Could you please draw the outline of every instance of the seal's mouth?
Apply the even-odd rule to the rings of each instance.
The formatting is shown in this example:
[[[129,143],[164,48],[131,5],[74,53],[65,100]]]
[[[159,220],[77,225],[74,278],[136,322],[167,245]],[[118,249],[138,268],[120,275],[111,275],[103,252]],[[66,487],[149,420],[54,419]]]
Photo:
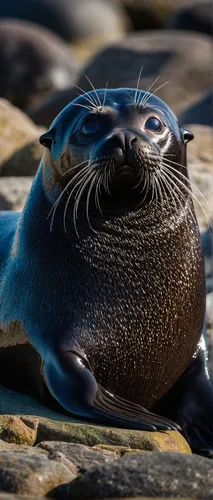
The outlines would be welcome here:
[[[135,178],[135,171],[133,167],[128,164],[123,164],[125,165],[121,166],[120,167],[116,169],[116,174],[120,176],[126,175],[130,176],[134,176]]]

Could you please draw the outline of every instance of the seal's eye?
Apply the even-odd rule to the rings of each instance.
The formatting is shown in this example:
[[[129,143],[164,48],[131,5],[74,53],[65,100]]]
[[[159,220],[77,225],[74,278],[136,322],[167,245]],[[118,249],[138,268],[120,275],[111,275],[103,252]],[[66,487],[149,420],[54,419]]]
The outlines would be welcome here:
[[[149,117],[145,123],[145,129],[150,130],[154,132],[161,132],[163,127],[162,123],[158,118],[154,117]]]
[[[93,120],[88,120],[84,122],[81,129],[82,133],[86,135],[90,134],[94,134],[95,133],[99,130],[100,126],[98,122]]]

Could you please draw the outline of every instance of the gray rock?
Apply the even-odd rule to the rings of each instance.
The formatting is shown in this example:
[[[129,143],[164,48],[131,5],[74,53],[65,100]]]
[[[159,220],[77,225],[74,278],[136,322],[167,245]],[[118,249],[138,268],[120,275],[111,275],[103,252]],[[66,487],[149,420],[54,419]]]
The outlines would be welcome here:
[[[100,51],[83,69],[77,81],[77,85],[87,91],[92,89],[84,75],[86,74],[96,88],[105,88],[107,81],[110,88],[125,87],[136,87],[140,70],[143,65],[140,86],[142,90],[153,84],[157,77],[161,75],[151,89],[152,91],[169,80],[169,83],[158,90],[157,95],[166,101],[175,113],[179,113],[185,106],[189,105],[212,85],[212,46],[210,36],[175,30],[157,30],[155,31],[139,32],[131,34]],[[78,95],[78,89],[71,87],[60,92],[54,92],[49,96],[48,100],[29,110],[29,115],[36,123],[48,126],[62,108]]]
[[[200,230],[203,231],[207,229],[210,220],[213,220],[213,174],[212,176],[213,168],[213,142],[212,127],[201,125],[190,125],[189,129],[194,135],[194,140],[189,143],[187,149],[187,156],[188,166],[191,183],[192,191],[198,202],[194,199],[194,204]]]
[[[202,125],[213,126],[213,89],[211,89],[206,92],[197,100],[189,106],[188,106],[182,111],[178,117],[179,121],[182,125],[186,125],[195,124]]]
[[[44,96],[49,91],[56,89],[65,88],[73,83],[78,69],[78,64],[75,59],[72,49],[67,46],[61,39],[48,30],[41,26],[25,21],[20,18],[19,20],[11,19],[0,19],[0,59],[1,63],[0,82],[0,95],[19,107],[24,110],[31,103],[39,100],[40,96]],[[33,4],[37,15],[40,8]],[[0,16],[3,3],[0,3]],[[21,3],[15,1],[16,7]],[[30,1],[30,5],[33,11],[32,3],[35,3]],[[25,11],[27,7],[22,6]],[[25,2],[29,4],[28,0]]]
[[[127,455],[112,464],[90,468],[80,477],[75,479],[70,485],[69,494],[69,499],[93,499],[131,497],[144,496],[157,498],[158,497],[172,497],[177,498],[183,497],[197,499],[213,495],[213,462],[206,458],[194,455],[187,455],[166,452],[160,454],[154,453]]]
[[[91,38],[102,37],[110,38],[110,34],[122,35],[126,19],[125,12],[119,2],[112,0],[89,0],[89,9],[88,2],[84,0],[29,0],[14,0],[8,0],[0,4],[0,16],[25,19],[45,26],[50,30],[68,41],[72,41]],[[54,46],[53,48],[53,58],[54,56]]]
[[[0,491],[2,492],[15,493],[25,495],[43,496],[50,492],[61,485],[65,485],[73,480],[74,476],[71,472],[65,465],[49,459],[42,454],[40,455],[30,455],[22,453],[12,453],[2,452],[0,455]]]
[[[34,175],[39,164],[39,159],[43,153],[43,148],[38,141],[39,136],[44,132],[44,129],[39,128],[19,109],[4,99],[0,98],[0,169],[1,175]],[[14,154],[20,150],[22,151],[15,158]]]
[[[0,500],[26,500],[26,496],[21,495],[17,495],[9,494],[0,493]],[[39,498],[36,496],[31,496],[27,495],[27,500],[36,500]],[[45,499],[45,497],[40,497],[39,496],[40,500]],[[136,500],[135,498],[134,500]]]
[[[168,20],[165,26],[170,29],[175,29],[190,30],[196,32],[201,32],[209,35],[213,35],[213,27],[212,4],[212,0],[199,0],[192,4],[187,6],[184,4],[183,8],[177,9],[174,13]]]
[[[100,450],[94,449],[84,445],[80,444],[69,443],[60,441],[53,442],[49,441],[50,442],[43,442],[39,443],[38,448],[50,452],[60,452],[76,466],[78,470],[82,472],[84,470],[94,465],[109,463],[118,458],[118,456],[115,452],[101,449]]]
[[[120,0],[126,9],[133,23],[134,29],[139,30],[144,30],[151,29],[162,28],[167,20],[168,17],[180,7],[183,7],[192,2],[197,0],[171,0],[173,1],[165,0]]]
[[[31,187],[33,181],[33,177],[0,177],[0,210],[7,210],[22,211]]]

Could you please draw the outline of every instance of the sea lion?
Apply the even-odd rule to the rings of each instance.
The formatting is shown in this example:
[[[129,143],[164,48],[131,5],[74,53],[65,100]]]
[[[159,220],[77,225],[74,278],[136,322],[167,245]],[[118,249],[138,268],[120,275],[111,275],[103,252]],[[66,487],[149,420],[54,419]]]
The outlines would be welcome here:
[[[2,213],[0,220],[0,250],[2,283],[0,304],[1,344],[5,346],[29,341],[42,357],[44,377],[51,393],[65,409],[77,415],[110,424],[133,429],[158,430],[176,429],[179,425],[194,451],[210,455],[213,451],[213,393],[206,368],[205,349],[201,335],[205,309],[205,282],[203,258],[186,165],[186,143],[193,138],[191,133],[179,126],[175,115],[163,101],[150,93],[127,88],[110,90],[94,90],[79,97],[68,105],[54,121],[49,131],[41,136],[40,141],[46,149],[23,213]],[[153,413],[158,407],[158,415]]]

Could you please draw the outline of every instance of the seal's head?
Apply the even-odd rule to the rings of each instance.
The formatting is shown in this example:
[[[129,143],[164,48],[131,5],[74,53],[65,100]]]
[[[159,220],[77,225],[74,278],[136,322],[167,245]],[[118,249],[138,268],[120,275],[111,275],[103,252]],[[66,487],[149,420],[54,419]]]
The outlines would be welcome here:
[[[43,166],[45,188],[51,201],[65,203],[64,212],[64,223],[66,231],[66,224],[70,211],[74,212],[74,221],[80,206],[86,207],[87,220],[89,210],[94,213],[96,209],[103,212],[116,213],[149,203],[169,195],[177,178],[179,191],[185,182],[186,174],[185,144],[194,137],[189,131],[179,127],[176,117],[168,106],[159,98],[147,92],[131,89],[123,89],[111,90],[90,91],[79,97],[68,105],[58,116],[47,133],[41,136],[40,141],[47,149]]]

